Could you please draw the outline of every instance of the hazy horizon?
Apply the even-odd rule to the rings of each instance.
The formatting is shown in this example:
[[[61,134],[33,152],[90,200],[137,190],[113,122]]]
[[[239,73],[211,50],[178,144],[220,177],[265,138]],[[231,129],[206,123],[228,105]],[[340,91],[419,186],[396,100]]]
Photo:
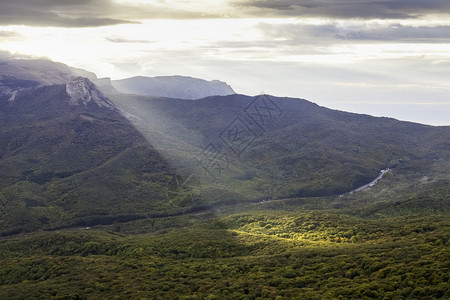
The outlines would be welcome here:
[[[96,73],[100,77],[119,79],[140,75],[147,76],[181,75],[211,80],[215,79],[227,82],[238,93],[252,95],[264,93],[280,96],[303,98],[326,107],[434,125],[450,125],[450,7],[450,3],[442,0],[423,1],[329,1],[287,0],[272,1],[248,0],[191,1],[129,0],[125,1],[89,0],[79,3],[63,1],[40,1],[23,0],[0,3],[0,50],[16,54],[44,57]]]

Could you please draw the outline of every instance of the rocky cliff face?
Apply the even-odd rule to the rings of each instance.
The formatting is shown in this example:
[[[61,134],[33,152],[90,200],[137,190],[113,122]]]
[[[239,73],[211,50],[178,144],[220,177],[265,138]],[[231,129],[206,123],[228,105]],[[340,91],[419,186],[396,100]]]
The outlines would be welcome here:
[[[115,110],[116,108],[112,103],[89,79],[81,77],[77,78],[66,83],[66,92],[70,97],[69,103],[73,105],[83,105],[88,106],[93,104],[98,107],[102,107],[109,108]]]

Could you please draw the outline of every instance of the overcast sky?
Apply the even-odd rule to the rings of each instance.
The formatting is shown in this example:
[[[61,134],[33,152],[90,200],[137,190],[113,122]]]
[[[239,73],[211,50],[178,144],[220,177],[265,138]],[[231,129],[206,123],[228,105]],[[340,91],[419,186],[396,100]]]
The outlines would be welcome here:
[[[437,125],[450,125],[450,1],[446,0],[260,0],[84,0],[1,0],[0,5],[0,49],[14,53],[45,57],[94,72],[100,77],[124,78],[139,75],[186,75],[210,80],[215,79],[226,81],[239,93],[254,95],[262,92],[278,96],[289,96],[303,98],[328,107]]]

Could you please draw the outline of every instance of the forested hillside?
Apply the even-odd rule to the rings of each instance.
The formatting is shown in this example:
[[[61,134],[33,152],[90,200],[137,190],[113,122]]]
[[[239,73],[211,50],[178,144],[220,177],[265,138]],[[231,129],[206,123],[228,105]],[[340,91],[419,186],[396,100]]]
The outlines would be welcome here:
[[[450,214],[450,127],[437,127],[328,109],[303,99],[281,98],[265,95],[252,97],[241,95],[215,96],[197,100],[187,100],[120,94],[115,91],[105,96],[89,79],[77,76],[87,73],[53,65],[51,72],[31,71],[27,67],[10,69],[0,79],[0,299],[361,299],[449,299]],[[15,72],[29,72],[22,80]]]

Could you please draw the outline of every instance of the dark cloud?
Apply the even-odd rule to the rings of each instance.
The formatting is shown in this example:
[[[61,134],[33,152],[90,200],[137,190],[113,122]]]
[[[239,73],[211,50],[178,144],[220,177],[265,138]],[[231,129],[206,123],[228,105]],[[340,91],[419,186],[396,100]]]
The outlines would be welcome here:
[[[371,19],[375,18],[388,19],[416,18],[429,14],[450,14],[450,1],[446,0],[294,0],[231,0],[215,11],[222,11],[222,15],[218,14],[213,14],[197,5],[189,6],[190,1],[184,1],[182,6],[168,3],[163,0],[151,3],[131,3],[125,2],[119,3],[112,0],[16,0],[10,1],[0,0],[0,25],[52,26],[59,27],[95,27],[126,23],[135,23],[145,19],[159,19],[164,18],[171,19],[220,18],[224,16],[235,17],[311,17]],[[181,8],[186,7],[187,11]]]
[[[414,18],[429,14],[450,14],[450,1],[446,0],[380,0],[376,1],[370,0],[324,0],[320,1],[312,0],[244,0],[232,2],[234,5],[247,10],[250,14],[270,16],[292,16],[315,17],[346,18],[353,18],[370,19],[374,18],[385,19],[395,19]]]
[[[168,18],[181,19],[214,17],[213,15],[201,12],[188,12],[179,10],[175,7],[170,7],[161,2],[161,5],[143,4],[119,3],[109,0],[79,0],[75,1],[67,0],[14,0],[12,1],[0,1],[0,25],[17,25],[67,27],[95,27],[127,23],[139,23],[140,20],[147,19]]]
[[[41,26],[70,27],[93,27],[111,25],[125,23],[135,23],[126,19],[116,18],[113,13],[116,8],[110,1],[102,0],[83,0],[79,1],[59,0],[54,1],[46,0],[16,0],[12,1],[0,1],[0,25],[18,25]],[[109,16],[110,12],[113,17]]]

